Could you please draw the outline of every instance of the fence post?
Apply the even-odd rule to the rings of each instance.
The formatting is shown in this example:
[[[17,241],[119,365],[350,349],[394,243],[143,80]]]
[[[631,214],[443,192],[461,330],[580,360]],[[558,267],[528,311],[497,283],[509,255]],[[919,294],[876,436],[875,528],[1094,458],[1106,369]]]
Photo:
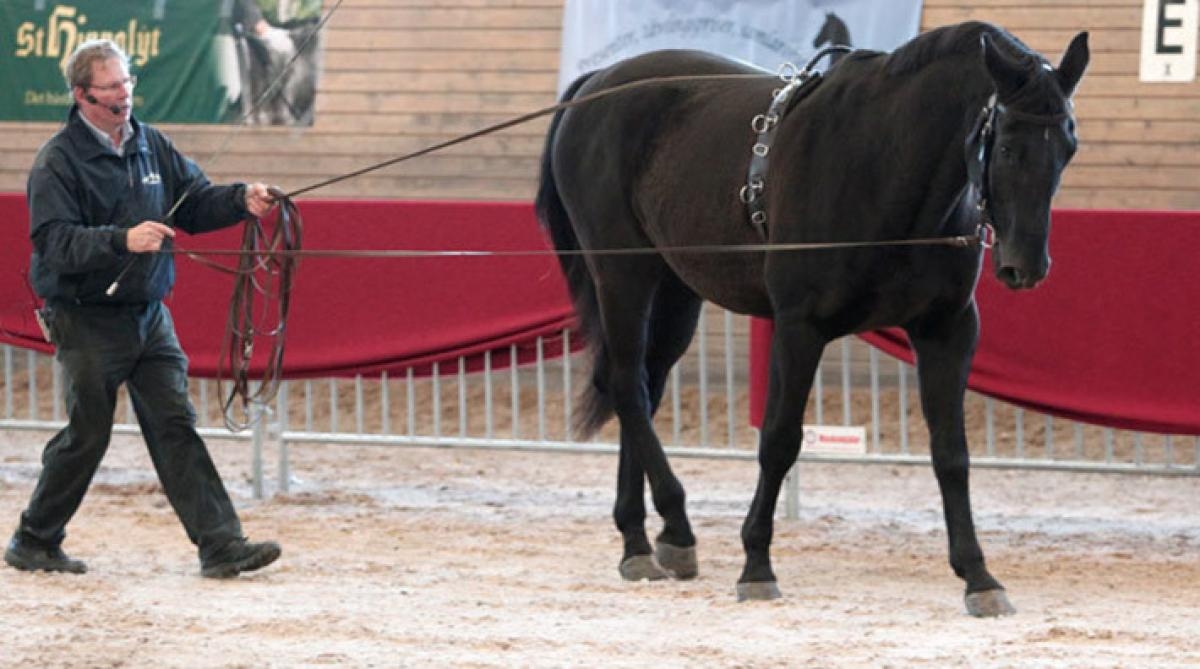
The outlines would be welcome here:
[[[288,382],[282,381],[276,399],[276,420],[274,424],[276,429],[275,436],[278,441],[278,479],[277,490],[282,493],[289,493],[290,473],[289,450],[284,434],[288,427]],[[386,385],[386,376],[384,381]]]
[[[799,497],[800,493],[799,474],[799,460],[793,466],[785,478],[785,519],[794,520],[799,517]]]
[[[253,402],[251,410],[252,434],[252,493],[254,498],[259,500],[263,499],[263,444],[265,436],[264,408],[261,402]]]

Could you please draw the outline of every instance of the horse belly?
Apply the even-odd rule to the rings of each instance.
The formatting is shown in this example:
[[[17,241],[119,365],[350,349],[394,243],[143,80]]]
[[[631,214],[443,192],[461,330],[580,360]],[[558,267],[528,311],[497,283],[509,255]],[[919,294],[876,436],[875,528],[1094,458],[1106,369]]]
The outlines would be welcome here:
[[[664,259],[680,279],[699,296],[724,308],[737,313],[767,317],[772,312],[763,277],[762,253],[730,253],[716,252],[711,254],[674,254],[664,253]]]
[[[765,271],[777,308],[800,313],[832,338],[890,327],[904,326],[936,312],[959,311],[971,303],[979,265],[979,252],[969,249],[931,248],[922,249],[860,250],[836,252],[817,251],[818,256],[806,256],[806,251],[774,258]]]

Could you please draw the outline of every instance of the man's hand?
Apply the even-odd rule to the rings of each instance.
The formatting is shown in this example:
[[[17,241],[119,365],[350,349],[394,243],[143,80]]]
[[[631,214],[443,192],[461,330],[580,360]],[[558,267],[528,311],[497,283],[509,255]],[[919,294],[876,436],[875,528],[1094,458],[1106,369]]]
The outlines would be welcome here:
[[[261,183],[248,184],[245,190],[245,201],[246,209],[253,215],[260,218],[265,217],[275,203],[274,198],[268,193],[268,186]]]
[[[129,229],[127,233],[126,242],[127,247],[130,252],[138,253],[155,252],[160,250],[164,238],[175,236],[175,230],[159,222],[147,220]]]

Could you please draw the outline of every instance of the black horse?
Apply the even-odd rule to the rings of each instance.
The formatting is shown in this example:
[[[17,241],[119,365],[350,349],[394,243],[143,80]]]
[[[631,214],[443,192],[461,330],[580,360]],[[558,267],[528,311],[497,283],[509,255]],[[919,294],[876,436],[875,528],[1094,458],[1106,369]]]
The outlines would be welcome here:
[[[616,413],[620,424],[620,456],[614,519],[625,541],[620,573],[627,579],[696,576],[695,538],[685,510],[685,490],[673,473],[651,423],[670,370],[692,338],[703,298],[737,312],[774,318],[768,398],[758,455],[760,479],[741,534],[747,559],[737,587],[740,600],[780,597],[769,555],[777,493],[800,448],[803,412],[823,348],[834,338],[893,325],[905,329],[917,354],[922,407],[930,429],[932,463],[942,494],[952,568],[966,583],[967,609],[976,616],[995,616],[1013,611],[1001,585],[988,571],[975,532],[968,494],[968,455],[963,422],[963,396],[979,327],[974,291],[983,259],[983,220],[994,224],[993,261],[997,277],[1012,289],[1032,288],[1047,275],[1051,198],[1077,145],[1070,98],[1088,63],[1087,33],[1073,38],[1057,69],[999,27],[971,21],[924,34],[891,53],[855,51],[778,122],[763,196],[770,244],[898,240],[960,236],[977,241],[961,245],[882,246],[801,251],[695,253],[678,247],[752,244],[761,240],[737,194],[746,177],[752,139],[751,119],[764,110],[777,83],[763,78],[659,82],[562,110],[550,124],[536,204],[539,217],[558,250],[659,249],[658,253],[563,254],[560,261],[594,357],[593,374],[576,422],[585,437]],[[629,82],[678,75],[753,74],[742,65],[700,52],[666,51],[643,55],[579,78],[563,97],[575,98]],[[645,531],[644,476],[664,525],[653,552]]]
[[[817,35],[813,38],[812,47],[818,48],[824,45],[847,46],[852,46],[851,36],[848,28],[844,21],[834,13],[828,12],[825,20]],[[836,52],[830,56],[831,64],[835,64],[845,56],[845,52]]]

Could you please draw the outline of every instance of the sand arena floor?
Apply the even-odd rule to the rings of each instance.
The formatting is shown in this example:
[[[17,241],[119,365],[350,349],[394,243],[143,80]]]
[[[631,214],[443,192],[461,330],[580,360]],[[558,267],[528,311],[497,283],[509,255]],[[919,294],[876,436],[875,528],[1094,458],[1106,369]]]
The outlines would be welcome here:
[[[279,539],[285,548],[279,564],[231,583],[201,580],[193,550],[161,493],[140,440],[117,438],[73,525],[65,548],[90,564],[86,576],[28,574],[0,568],[0,655],[4,665],[118,667],[364,666],[1027,667],[1200,667],[1200,479],[976,470],[973,477],[976,518],[993,573],[1005,583],[1019,614],[994,621],[965,616],[960,583],[947,567],[940,504],[932,473],[924,467],[803,465],[801,518],[778,522],[773,556],[785,597],[775,602],[737,604],[732,591],[742,560],[738,530],[757,475],[751,462],[677,461],[699,540],[700,578],[690,582],[624,583],[616,574],[621,542],[609,518],[616,469],[614,457],[318,445],[293,448],[293,493],[257,502],[250,497],[248,445],[229,442],[211,444],[251,537]],[[44,433],[0,433],[0,521],[9,532],[34,485]]]

